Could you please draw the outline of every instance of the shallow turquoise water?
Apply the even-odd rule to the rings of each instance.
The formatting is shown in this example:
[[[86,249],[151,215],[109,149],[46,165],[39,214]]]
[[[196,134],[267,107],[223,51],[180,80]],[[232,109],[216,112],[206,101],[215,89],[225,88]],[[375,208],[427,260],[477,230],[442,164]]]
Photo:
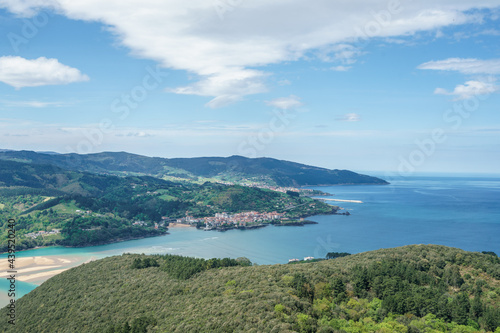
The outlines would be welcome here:
[[[380,186],[340,186],[315,188],[336,195],[329,198],[359,200],[364,203],[335,203],[350,211],[351,216],[317,216],[309,218],[320,223],[301,227],[269,227],[253,230],[233,230],[225,232],[203,231],[192,228],[171,228],[170,235],[93,247],[77,248],[54,247],[18,252],[16,257],[58,255],[79,255],[89,258],[98,258],[130,252],[139,253],[169,253],[208,258],[213,257],[234,257],[244,256],[259,264],[285,263],[291,258],[302,258],[306,256],[324,257],[327,252],[334,251],[355,253],[410,244],[440,244],[464,249],[470,251],[493,251],[500,255],[500,178],[466,178],[414,177],[390,181],[392,185]],[[33,289],[35,285],[17,282],[22,294]],[[6,295],[7,281],[1,281],[0,293]],[[5,254],[0,259],[5,260]]]

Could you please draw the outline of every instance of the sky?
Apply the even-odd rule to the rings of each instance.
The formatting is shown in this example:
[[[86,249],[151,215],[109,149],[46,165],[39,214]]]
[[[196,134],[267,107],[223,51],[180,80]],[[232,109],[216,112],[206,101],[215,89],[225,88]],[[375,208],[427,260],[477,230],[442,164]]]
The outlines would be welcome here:
[[[254,0],[0,0],[0,149],[88,153],[123,151],[149,156],[168,157],[228,156],[269,157],[329,168],[392,173],[407,175],[423,172],[460,173],[500,173],[500,0],[354,0],[274,1]]]

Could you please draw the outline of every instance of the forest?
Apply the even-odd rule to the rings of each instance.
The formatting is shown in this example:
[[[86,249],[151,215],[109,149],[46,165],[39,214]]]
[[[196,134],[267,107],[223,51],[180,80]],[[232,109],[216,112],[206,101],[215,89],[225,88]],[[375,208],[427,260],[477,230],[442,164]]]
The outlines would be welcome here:
[[[186,216],[201,217],[213,216],[220,212],[235,213],[248,211],[271,212],[286,212],[289,219],[313,215],[334,213],[338,208],[305,196],[292,195],[264,189],[234,185],[228,185],[206,182],[202,184],[187,182],[172,182],[148,176],[134,176],[122,177],[65,170],[55,166],[31,164],[11,161],[0,161],[0,205],[0,215],[3,233],[8,232],[4,224],[12,217],[16,220],[17,249],[21,250],[41,246],[51,245],[84,246],[101,244],[122,240],[166,234],[169,221]],[[55,229],[61,233],[34,237],[25,236],[30,233],[42,231],[48,232]],[[7,238],[5,234],[0,243],[0,252],[7,251]]]
[[[288,264],[265,266],[251,265],[247,258],[202,259],[171,256],[128,254],[102,259],[71,269],[56,276],[17,301],[20,310],[15,329],[7,327],[5,321],[0,323],[0,330],[7,332],[185,332],[459,332],[500,332],[500,259],[493,253],[468,252],[458,249],[435,245],[412,245],[398,248],[380,250],[295,265]]]

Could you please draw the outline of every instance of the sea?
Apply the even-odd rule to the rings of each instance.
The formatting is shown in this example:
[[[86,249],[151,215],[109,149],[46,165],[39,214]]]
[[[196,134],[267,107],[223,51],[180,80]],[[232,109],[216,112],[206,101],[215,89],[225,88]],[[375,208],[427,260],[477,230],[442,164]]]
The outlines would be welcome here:
[[[327,202],[341,207],[351,215],[336,215],[314,216],[307,218],[318,223],[301,226],[272,226],[250,230],[231,230],[223,232],[198,230],[194,228],[171,228],[168,235],[151,238],[127,241],[107,245],[81,248],[49,247],[18,252],[17,257],[72,255],[90,259],[97,259],[125,253],[167,254],[166,253],[206,258],[219,257],[247,257],[254,263],[261,265],[284,264],[293,258],[301,259],[308,257],[323,258],[329,252],[340,252],[357,253],[412,244],[439,244],[471,251],[492,251],[500,255],[500,176],[463,176],[449,177],[424,175],[408,177],[392,177],[389,185],[356,185],[309,187],[331,194],[320,198],[342,200],[355,200],[360,202]],[[38,286],[17,280],[16,290],[18,298]],[[0,283],[0,293],[6,296],[9,285],[5,278]],[[4,253],[0,260],[7,260]]]

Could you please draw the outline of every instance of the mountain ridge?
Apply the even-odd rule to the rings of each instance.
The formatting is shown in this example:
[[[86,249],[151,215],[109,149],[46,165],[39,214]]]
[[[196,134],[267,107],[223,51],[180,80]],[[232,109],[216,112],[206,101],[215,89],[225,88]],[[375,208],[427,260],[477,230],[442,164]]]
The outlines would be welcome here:
[[[175,177],[189,179],[205,178],[228,182],[259,182],[282,186],[292,186],[296,187],[322,185],[367,184],[375,184],[379,185],[388,184],[385,180],[378,178],[356,173],[348,170],[330,169],[266,157],[256,158],[251,158],[235,155],[227,157],[162,158],[158,157],[151,157],[124,152],[106,152],[82,155],[73,153],[67,154],[48,154],[31,151],[0,151],[0,159],[19,161],[38,164],[51,164],[68,170],[98,173],[109,173],[120,174],[135,173],[155,176],[159,178],[166,177]]]

